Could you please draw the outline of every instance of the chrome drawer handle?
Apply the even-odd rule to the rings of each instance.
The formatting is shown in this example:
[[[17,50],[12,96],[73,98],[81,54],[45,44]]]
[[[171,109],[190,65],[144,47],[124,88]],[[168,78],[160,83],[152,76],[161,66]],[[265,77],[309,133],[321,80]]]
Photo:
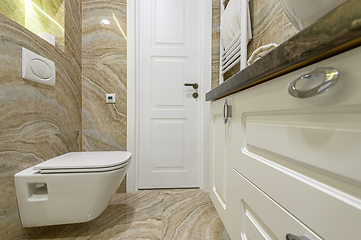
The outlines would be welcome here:
[[[306,98],[314,96],[327,90],[337,82],[339,76],[339,72],[337,70],[330,68],[316,68],[300,75],[291,81],[288,85],[287,89],[289,94],[294,97],[299,98]],[[296,83],[301,80],[305,79],[310,78],[312,74],[316,74],[319,73],[324,73],[325,77],[324,81],[320,84],[310,89],[306,90],[297,90],[296,87]]]
[[[228,121],[229,113],[229,108],[227,98],[224,102],[223,109],[223,118],[225,125]]]
[[[299,237],[292,234],[287,234],[286,236],[286,240],[310,240],[310,239],[304,236],[301,236]]]

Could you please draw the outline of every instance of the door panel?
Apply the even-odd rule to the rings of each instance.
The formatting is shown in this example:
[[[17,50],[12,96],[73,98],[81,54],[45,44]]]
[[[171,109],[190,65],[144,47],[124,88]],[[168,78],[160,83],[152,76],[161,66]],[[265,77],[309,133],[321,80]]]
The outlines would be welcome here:
[[[156,107],[175,106],[179,106],[184,107],[185,101],[185,97],[183,83],[186,80],[184,76],[186,58],[159,57],[155,57],[157,58],[152,58],[152,68],[153,72],[151,80],[152,82],[152,92],[153,106]],[[167,69],[167,71],[164,70]]]
[[[185,33],[184,25],[185,17],[186,19],[185,5],[187,1],[183,0],[156,0],[155,5],[155,12],[153,12],[155,15],[155,43],[176,44],[184,44],[184,31]]]
[[[190,86],[184,86],[184,83],[197,83],[200,78],[200,18],[200,0],[139,0],[139,7],[139,87],[139,183],[139,188],[166,188],[199,187],[199,111],[201,101],[192,97],[192,93],[198,92]]]

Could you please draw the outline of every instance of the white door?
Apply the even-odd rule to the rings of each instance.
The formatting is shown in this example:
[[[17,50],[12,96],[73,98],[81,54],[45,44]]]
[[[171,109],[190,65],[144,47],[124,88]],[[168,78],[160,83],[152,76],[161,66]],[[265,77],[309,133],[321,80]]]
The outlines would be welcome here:
[[[200,39],[200,0],[139,0],[139,112],[139,188],[162,188],[199,187],[199,127],[200,121],[199,116],[200,102],[203,97],[194,98],[192,94],[198,91],[189,86],[184,86],[185,83],[200,83],[200,50],[201,46]]]

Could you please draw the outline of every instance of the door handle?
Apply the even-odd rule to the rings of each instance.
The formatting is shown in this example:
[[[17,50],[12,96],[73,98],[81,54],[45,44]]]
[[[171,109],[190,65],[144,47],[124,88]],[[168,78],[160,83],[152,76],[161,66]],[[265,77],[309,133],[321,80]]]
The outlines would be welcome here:
[[[184,86],[192,86],[194,89],[198,89],[199,85],[196,83],[185,83]]]
[[[227,98],[224,102],[223,109],[223,119],[225,124],[227,124],[228,120],[228,118],[232,116],[232,107],[229,105],[228,104]]]

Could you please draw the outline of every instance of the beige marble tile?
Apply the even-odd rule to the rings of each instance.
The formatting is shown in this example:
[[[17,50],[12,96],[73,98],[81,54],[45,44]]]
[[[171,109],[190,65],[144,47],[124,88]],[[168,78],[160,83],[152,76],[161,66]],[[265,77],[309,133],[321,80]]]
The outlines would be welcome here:
[[[169,240],[178,239],[195,240],[199,239],[216,240],[228,240],[230,239],[218,215],[209,198],[209,194],[197,189],[182,189],[178,190],[144,190],[140,191],[135,194],[116,194],[109,206],[98,218],[90,222],[85,223],[56,226],[49,226],[34,239],[70,239],[68,240],[83,239],[156,239]]]
[[[64,22],[65,34],[64,38],[65,42],[65,54],[75,59],[78,63],[81,68],[82,64],[82,0],[65,0],[65,17]]]
[[[92,130],[83,130],[82,143],[83,152],[84,151],[123,151],[127,150],[123,146],[119,144],[119,140],[117,140],[113,139],[108,136],[105,135],[98,131]]]
[[[182,190],[164,190],[164,208],[162,228],[162,239],[184,239],[201,240],[205,239],[210,240],[217,240],[222,239],[222,235],[224,230],[224,227],[209,197],[209,194],[197,189],[192,189],[186,190],[180,189]]]
[[[211,84],[211,88],[218,86],[219,82],[220,52],[220,4],[220,0],[212,0],[212,67]]]
[[[119,0],[110,2],[106,1],[87,0],[83,2],[83,128],[84,132],[83,137],[83,150],[87,151],[100,150],[126,150],[126,103],[127,96],[126,91],[126,78],[127,74],[126,55],[127,50],[126,39],[126,0]],[[105,99],[107,93],[115,93],[116,104],[106,104]]]

